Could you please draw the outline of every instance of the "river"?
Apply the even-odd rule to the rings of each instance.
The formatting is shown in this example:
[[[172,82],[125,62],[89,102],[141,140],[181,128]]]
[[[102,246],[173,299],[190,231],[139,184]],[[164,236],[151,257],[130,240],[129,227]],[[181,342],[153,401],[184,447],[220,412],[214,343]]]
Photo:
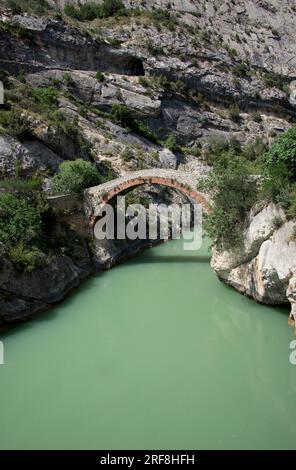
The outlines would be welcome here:
[[[209,267],[209,253],[206,246],[197,252],[183,251],[182,241],[176,240],[151,249],[115,268],[88,280],[62,303],[47,313],[2,335],[5,351],[5,364],[0,366],[0,449],[244,449],[295,448],[296,404],[296,367],[289,363],[289,345],[294,335],[287,325],[288,310],[261,306],[220,283]]]

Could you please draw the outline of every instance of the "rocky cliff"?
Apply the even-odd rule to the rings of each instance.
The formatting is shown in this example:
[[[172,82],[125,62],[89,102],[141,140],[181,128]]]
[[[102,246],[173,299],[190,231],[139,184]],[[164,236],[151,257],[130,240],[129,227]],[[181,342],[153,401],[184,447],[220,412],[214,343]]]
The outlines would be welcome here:
[[[271,204],[259,210],[254,210],[250,215],[244,231],[242,244],[235,249],[220,251],[214,248],[211,264],[219,279],[233,287],[240,292],[255,299],[259,302],[272,305],[277,305],[291,303],[291,319],[294,323],[296,319],[296,223],[287,219],[281,207]]]
[[[274,137],[289,128],[296,115],[294,106],[290,102],[290,82],[296,77],[295,32],[296,8],[287,0],[209,1],[201,2],[189,0],[125,0],[126,14],[82,21],[64,13],[65,4],[79,5],[77,1],[49,0],[50,8],[33,8],[34,2],[17,2],[17,9],[11,2],[4,0],[0,2],[0,67],[5,83],[5,104],[27,118],[31,131],[23,136],[1,124],[0,143],[0,172],[2,178],[29,178],[37,174],[42,178],[44,192],[48,189],[49,177],[57,172],[62,161],[80,158],[95,163],[104,181],[122,175],[127,171],[148,168],[179,168],[195,177],[206,174],[209,168],[214,137],[241,146],[251,159],[269,145]],[[21,273],[10,262],[2,245],[0,283],[2,321],[18,319],[58,301],[94,269],[91,252],[86,239],[76,245],[77,256],[56,256],[35,273]],[[285,242],[281,230],[292,231],[292,225],[286,221],[277,232],[264,219],[269,213],[280,209],[270,208],[255,215],[253,225],[263,224],[265,228],[248,235],[244,251],[232,265],[232,254],[214,254],[213,266],[220,277],[259,301],[273,303],[281,302],[294,297],[292,276],[278,267],[267,268],[262,260],[275,256],[272,247],[281,245],[293,252],[294,242]],[[181,201],[182,197],[171,191],[147,186],[141,193],[151,201]],[[52,107],[37,106],[31,96],[43,96],[41,90],[55,94]],[[120,256],[120,248],[107,247],[101,264],[107,266]],[[274,293],[261,272],[276,272]],[[125,119],[118,119],[113,112],[115,105],[125,110]],[[129,252],[131,247],[123,246],[123,253]],[[60,123],[61,112],[66,119]],[[264,253],[269,241],[272,246]]]

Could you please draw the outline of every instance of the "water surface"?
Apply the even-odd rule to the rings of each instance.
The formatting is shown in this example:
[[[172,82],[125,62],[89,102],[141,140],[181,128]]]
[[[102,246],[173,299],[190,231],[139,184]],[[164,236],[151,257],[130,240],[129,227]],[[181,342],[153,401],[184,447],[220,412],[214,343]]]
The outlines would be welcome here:
[[[261,306],[221,284],[210,269],[208,249],[204,247],[196,253],[184,251],[182,241],[174,241],[157,247],[118,267],[87,281],[65,301],[46,314],[2,336],[5,347],[5,365],[0,367],[0,449],[146,449],[295,448],[296,406],[296,367],[289,364],[289,344],[294,335],[287,325],[288,310]]]

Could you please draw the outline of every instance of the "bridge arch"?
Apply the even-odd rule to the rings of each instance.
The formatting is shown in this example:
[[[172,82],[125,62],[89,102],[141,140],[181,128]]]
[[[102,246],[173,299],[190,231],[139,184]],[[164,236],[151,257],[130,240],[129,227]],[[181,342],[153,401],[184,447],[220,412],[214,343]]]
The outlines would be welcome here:
[[[153,169],[130,172],[123,176],[97,186],[89,188],[85,191],[85,197],[86,207],[89,218],[90,225],[93,226],[104,205],[116,196],[124,192],[128,189],[132,189],[147,184],[155,184],[172,188],[177,190],[191,199],[194,203],[201,204],[205,212],[209,212],[209,204],[205,195],[199,192],[195,188],[196,184],[187,173],[175,170],[159,169]]]

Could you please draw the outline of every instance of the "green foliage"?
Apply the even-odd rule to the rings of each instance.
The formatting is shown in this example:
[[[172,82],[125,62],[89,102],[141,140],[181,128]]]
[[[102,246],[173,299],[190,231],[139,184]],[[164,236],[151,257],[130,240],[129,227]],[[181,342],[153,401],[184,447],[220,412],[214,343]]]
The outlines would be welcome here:
[[[253,112],[252,115],[252,119],[254,122],[258,122],[256,123],[262,122],[262,118],[260,113],[258,112]]]
[[[267,87],[272,88],[274,87],[279,89],[282,90],[285,84],[284,80],[282,76],[274,72],[270,71],[268,71],[263,75],[263,79]]]
[[[277,229],[281,227],[283,223],[283,219],[281,217],[277,216],[276,216],[272,219],[272,223],[275,229]]]
[[[267,148],[267,145],[258,135],[255,140],[255,141],[245,144],[242,150],[243,155],[249,160],[251,161],[255,161],[259,158],[266,152]]]
[[[113,16],[123,16],[127,14],[126,8],[125,7],[121,0],[103,0],[103,4],[99,5],[93,2],[88,2],[84,4],[79,4],[77,8],[72,4],[66,4],[64,11],[65,14],[77,20],[84,21],[91,21],[97,18],[105,18]]]
[[[288,216],[294,219],[296,219],[296,184],[294,184],[293,186],[292,184],[289,201]],[[294,226],[295,238],[296,241],[296,226]]]
[[[134,119],[132,113],[129,108],[125,105],[117,104],[113,104],[111,110],[111,116],[114,121],[123,127],[127,127],[132,129],[134,126]]]
[[[30,272],[40,265],[41,257],[40,247],[44,244],[44,221],[48,213],[49,207],[40,190],[40,181],[33,177],[31,180],[11,179],[7,179],[1,182],[1,186],[6,189],[7,192],[0,195],[0,242],[4,243],[9,257],[13,263],[18,269]]]
[[[228,158],[215,164],[208,178],[198,185],[198,189],[211,193],[212,199],[212,210],[206,218],[204,225],[206,232],[218,249],[226,249],[232,246],[240,245],[241,237],[244,222],[248,212],[256,200],[257,188],[256,182],[251,177],[249,166],[244,159],[230,156]]]
[[[247,65],[243,62],[241,62],[237,64],[233,67],[233,72],[236,76],[240,77],[244,77],[249,76],[249,69]]]
[[[15,245],[8,247],[8,255],[15,267],[21,271],[25,271],[31,273],[37,268],[42,266],[42,254],[39,248],[35,246],[30,247],[26,247],[23,242],[20,242]]]
[[[63,75],[63,79],[65,83],[66,86],[69,87],[73,86],[75,83],[71,75],[71,73],[67,72],[66,71]]]
[[[5,178],[0,181],[0,188],[6,190],[7,192],[20,193],[25,195],[30,194],[35,191],[40,191],[42,185],[40,179],[35,177],[28,179],[23,179],[18,177],[16,178]]]
[[[20,242],[30,243],[36,241],[41,234],[42,224],[41,215],[34,205],[23,196],[21,197],[18,195],[10,193],[5,193],[0,196],[0,241],[5,244],[12,244]]]
[[[269,151],[264,155],[264,162],[266,166],[269,173],[275,168],[283,171],[283,176],[286,177],[286,176],[292,181],[296,181],[296,125],[277,138],[275,140]]]
[[[236,105],[234,105],[230,107],[228,113],[229,114],[229,118],[235,122],[239,122],[240,118],[240,110],[238,106]]]
[[[8,8],[12,10],[13,15],[24,13],[24,12],[33,13],[37,15],[42,15],[52,10],[52,8],[48,3],[46,0],[5,0],[5,4]]]
[[[81,159],[78,159],[73,161],[66,161],[60,164],[60,171],[58,174],[54,175],[51,181],[52,185],[52,192],[58,194],[62,194],[79,193],[88,187],[94,186],[99,184],[102,182],[98,171],[95,165]]]
[[[135,120],[131,111],[126,105],[114,104],[111,109],[111,119],[115,122],[121,126],[126,128],[132,130],[142,136],[156,143],[159,142],[157,138],[154,134],[143,122],[139,122]]]
[[[161,46],[155,45],[149,38],[146,43],[146,47],[149,54],[156,57],[164,54],[163,48]]]
[[[33,88],[32,91],[32,96],[38,101],[48,106],[57,106],[58,102],[58,94],[57,90],[53,87],[49,87],[47,88]]]
[[[8,134],[13,136],[21,140],[30,137],[32,133],[32,126],[30,122],[27,117],[16,110],[10,111],[4,111],[0,113],[0,124]]]
[[[64,8],[64,13],[68,16],[74,19],[80,20],[82,19],[80,13],[79,9],[77,8],[72,4],[66,4]]]
[[[163,26],[164,26],[169,29],[169,30],[174,31],[178,23],[176,16],[175,16],[167,10],[166,10],[158,8],[149,12],[150,17],[152,20],[155,26],[159,29]]]
[[[96,74],[96,78],[99,82],[103,82],[105,79],[104,74],[101,72],[99,70]]]
[[[163,143],[164,147],[168,148],[171,151],[175,153],[181,152],[181,148],[180,147],[177,143],[174,134],[170,134],[167,138]]]

